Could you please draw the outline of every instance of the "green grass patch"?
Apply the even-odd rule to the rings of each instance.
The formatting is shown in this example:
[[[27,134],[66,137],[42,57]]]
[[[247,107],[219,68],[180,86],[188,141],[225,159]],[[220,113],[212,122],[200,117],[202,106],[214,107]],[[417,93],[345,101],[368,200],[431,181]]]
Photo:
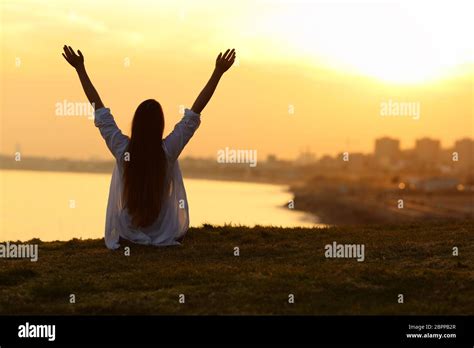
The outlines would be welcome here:
[[[38,261],[0,259],[0,314],[213,314],[290,315],[423,314],[474,314],[474,275],[472,261],[474,257],[474,221],[429,224],[413,224],[380,226],[332,227],[326,229],[215,226],[207,225],[200,228],[191,228],[182,246],[174,247],[155,247],[127,244],[131,249],[131,256],[125,256],[123,247],[115,251],[106,250],[103,240],[73,240],[66,242],[40,242]],[[365,244],[365,262],[358,262],[354,259],[327,259],[324,255],[324,246],[333,242]],[[186,295],[186,304],[178,303],[179,294]],[[288,303],[288,294],[295,294],[295,304]],[[404,294],[404,304],[397,303],[398,294]],[[76,296],[76,304],[69,303],[71,293]],[[234,256],[234,247],[239,247],[241,256]],[[459,256],[453,256],[454,246],[459,247]]]

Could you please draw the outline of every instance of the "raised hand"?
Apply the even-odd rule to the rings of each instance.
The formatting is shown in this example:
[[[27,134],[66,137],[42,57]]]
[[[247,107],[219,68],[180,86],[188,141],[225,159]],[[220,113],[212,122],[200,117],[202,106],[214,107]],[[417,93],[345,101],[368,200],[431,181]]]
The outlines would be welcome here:
[[[227,49],[223,56],[222,53],[219,54],[216,60],[215,68],[209,80],[195,101],[191,109],[193,112],[200,114],[207,104],[211,98],[218,84],[220,79],[227,70],[231,67],[235,60],[236,55],[235,53],[235,49]]]
[[[64,49],[64,53],[62,53],[63,57],[65,58],[68,63],[76,69],[80,68],[84,66],[84,58],[80,50],[78,50],[78,54],[75,53],[71,46],[66,46],[66,45],[62,48]]]
[[[216,70],[222,74],[228,70],[233,64],[236,56],[235,49],[229,50],[231,49],[227,49],[224,54],[224,56],[220,52],[216,60]]]
[[[77,55],[71,47],[66,45],[63,47],[64,51],[63,56],[69,64],[75,68],[85,93],[89,101],[96,110],[104,107],[103,103],[97,91],[93,85],[86,71],[84,64],[84,57],[79,49]]]

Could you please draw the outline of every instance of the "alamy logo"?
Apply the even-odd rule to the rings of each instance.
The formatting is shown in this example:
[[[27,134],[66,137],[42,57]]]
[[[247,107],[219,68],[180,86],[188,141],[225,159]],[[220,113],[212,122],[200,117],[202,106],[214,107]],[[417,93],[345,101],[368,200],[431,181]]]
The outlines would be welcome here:
[[[41,325],[29,324],[29,322],[24,323],[26,324],[18,326],[18,338],[46,338],[50,341],[55,341],[55,325]]]
[[[218,150],[217,155],[217,163],[248,163],[250,167],[256,167],[257,163],[257,150],[233,149],[227,148]]]
[[[4,244],[0,244],[0,258],[29,258],[31,262],[36,262],[38,259],[38,244],[16,244],[7,242]]]
[[[356,258],[358,262],[363,262],[365,259],[365,244],[339,244],[335,241],[331,244],[327,244],[325,247],[325,258]]]
[[[88,102],[76,102],[65,100],[61,102],[57,102],[55,105],[55,116],[84,116],[90,119],[94,119],[94,105]]]
[[[420,102],[404,102],[394,101],[390,99],[387,101],[382,101],[380,105],[380,115],[383,116],[406,117],[410,117],[415,120],[420,120]]]

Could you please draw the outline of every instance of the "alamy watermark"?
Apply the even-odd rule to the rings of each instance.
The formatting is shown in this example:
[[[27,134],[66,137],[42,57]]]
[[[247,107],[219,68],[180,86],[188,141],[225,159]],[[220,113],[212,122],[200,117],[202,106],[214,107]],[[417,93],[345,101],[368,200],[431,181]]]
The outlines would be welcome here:
[[[30,259],[31,262],[36,262],[38,259],[38,244],[16,244],[7,242],[0,245],[0,258],[23,258]]]
[[[31,324],[27,321],[24,325],[19,325],[18,330],[18,338],[46,338],[50,341],[55,341],[56,333],[56,325],[41,325]]]
[[[414,120],[420,120],[421,110],[420,102],[408,101],[396,101],[389,99],[389,100],[380,102],[380,116],[387,117],[410,117]]]
[[[365,244],[339,244],[335,241],[331,244],[325,245],[325,258],[355,258],[359,262],[363,262],[365,259]]]
[[[250,167],[256,167],[257,163],[257,150],[243,149],[231,149],[227,146],[225,149],[221,149],[217,151],[217,163],[244,163],[249,164]]]
[[[88,102],[75,102],[64,99],[64,100],[55,104],[55,116],[84,116],[90,119],[94,119],[94,105]]]

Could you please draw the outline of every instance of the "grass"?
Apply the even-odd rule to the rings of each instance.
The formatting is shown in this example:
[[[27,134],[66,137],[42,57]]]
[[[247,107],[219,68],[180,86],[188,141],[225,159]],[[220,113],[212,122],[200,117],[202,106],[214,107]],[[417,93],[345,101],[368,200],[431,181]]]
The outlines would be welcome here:
[[[116,251],[106,250],[102,240],[74,240],[66,242],[39,242],[39,261],[0,259],[0,314],[244,314],[314,314],[318,315],[369,314],[474,314],[474,275],[472,262],[474,258],[474,221],[461,222],[353,227],[332,227],[321,229],[254,227],[214,227],[207,224],[201,228],[191,228],[183,246],[162,248],[130,245],[131,255],[125,257],[123,248]],[[365,262],[358,262],[354,259],[328,259],[324,257],[324,246],[333,242],[365,244]],[[185,294],[186,304],[179,304],[178,294]],[[295,294],[295,304],[288,304],[288,294]],[[453,246],[459,247],[459,256],[452,256]],[[76,304],[69,303],[70,294],[76,294]],[[404,294],[404,304],[397,303],[398,294]],[[240,256],[234,256],[234,247],[240,247]]]

